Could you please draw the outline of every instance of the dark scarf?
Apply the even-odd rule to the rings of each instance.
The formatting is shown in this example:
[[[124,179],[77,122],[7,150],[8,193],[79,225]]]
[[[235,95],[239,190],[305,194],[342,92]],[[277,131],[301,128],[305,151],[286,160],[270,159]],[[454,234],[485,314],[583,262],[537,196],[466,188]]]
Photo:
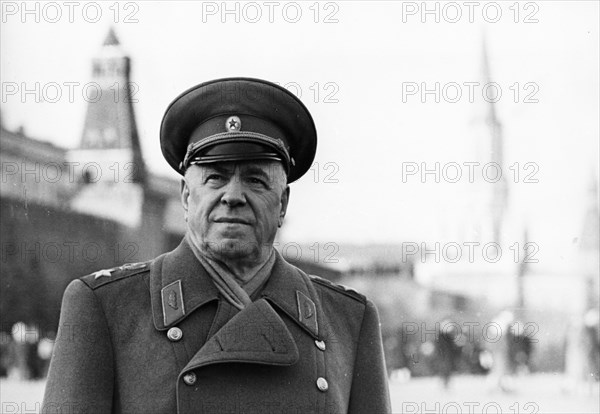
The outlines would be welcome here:
[[[194,241],[194,236],[188,231],[185,237],[191,249],[198,260],[209,274],[215,285],[223,297],[237,309],[242,310],[253,301],[250,298],[262,288],[270,276],[276,257],[274,250],[272,247],[269,257],[265,263],[247,282],[240,284],[229,270],[218,262],[206,257],[202,254]]]

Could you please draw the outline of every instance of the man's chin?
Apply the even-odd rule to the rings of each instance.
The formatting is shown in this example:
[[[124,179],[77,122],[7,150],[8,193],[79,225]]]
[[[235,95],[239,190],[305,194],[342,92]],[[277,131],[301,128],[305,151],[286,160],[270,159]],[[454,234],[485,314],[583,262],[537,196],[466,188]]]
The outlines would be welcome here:
[[[235,238],[226,238],[216,242],[209,242],[206,246],[211,255],[216,258],[235,260],[246,258],[260,254],[260,247],[257,242],[252,242]]]

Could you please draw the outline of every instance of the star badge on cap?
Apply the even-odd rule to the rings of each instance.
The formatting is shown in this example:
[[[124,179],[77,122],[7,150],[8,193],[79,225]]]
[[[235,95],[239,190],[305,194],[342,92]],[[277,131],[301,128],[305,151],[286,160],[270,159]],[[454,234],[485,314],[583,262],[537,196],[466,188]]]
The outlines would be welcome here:
[[[237,131],[241,130],[241,121],[239,117],[235,116],[230,116],[232,117],[227,118],[225,125],[226,128],[228,132]]]

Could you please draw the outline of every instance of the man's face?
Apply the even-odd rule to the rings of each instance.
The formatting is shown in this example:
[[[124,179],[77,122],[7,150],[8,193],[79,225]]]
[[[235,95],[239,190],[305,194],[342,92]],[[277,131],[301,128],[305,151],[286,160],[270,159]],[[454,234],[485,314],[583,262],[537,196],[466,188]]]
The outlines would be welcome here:
[[[187,215],[188,227],[200,249],[214,259],[227,260],[262,261],[269,253],[278,227],[282,221],[286,211],[289,194],[281,164],[271,161],[245,161],[243,162],[225,162],[190,166],[186,172],[182,189],[182,203]]]

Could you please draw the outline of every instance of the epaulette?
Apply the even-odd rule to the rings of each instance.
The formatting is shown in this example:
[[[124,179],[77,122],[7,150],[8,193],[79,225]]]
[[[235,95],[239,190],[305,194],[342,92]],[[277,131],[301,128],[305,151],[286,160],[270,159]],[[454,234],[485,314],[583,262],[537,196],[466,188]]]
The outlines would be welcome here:
[[[327,287],[343,294],[359,301],[364,304],[366,303],[367,299],[366,297],[355,290],[349,287],[331,282],[330,280],[317,276],[313,275],[309,275],[309,278],[314,282],[320,285]]]
[[[92,289],[95,289],[109,283],[142,273],[150,270],[150,260],[149,262],[128,263],[109,269],[100,270],[80,278],[86,285]]]

